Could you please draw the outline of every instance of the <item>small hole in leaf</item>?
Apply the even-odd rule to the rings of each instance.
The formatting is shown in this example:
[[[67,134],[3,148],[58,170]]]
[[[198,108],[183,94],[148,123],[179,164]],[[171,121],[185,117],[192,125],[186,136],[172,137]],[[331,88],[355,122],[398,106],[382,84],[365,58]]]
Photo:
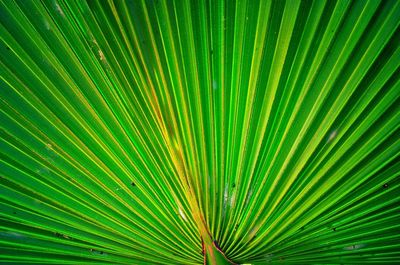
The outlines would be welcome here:
[[[388,188],[388,184],[386,183],[383,185],[383,188],[386,188],[384,189]]]
[[[215,247],[218,249],[220,249],[220,248],[217,241],[215,239],[213,242]]]
[[[135,187],[137,185],[133,182],[131,182],[131,186]]]

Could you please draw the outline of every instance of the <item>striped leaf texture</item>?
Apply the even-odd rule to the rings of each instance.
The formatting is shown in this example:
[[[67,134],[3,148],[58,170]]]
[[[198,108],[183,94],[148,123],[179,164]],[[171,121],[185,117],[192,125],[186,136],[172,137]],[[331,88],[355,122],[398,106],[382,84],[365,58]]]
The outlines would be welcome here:
[[[0,0],[0,264],[235,264],[336,264],[397,263],[400,259],[400,1],[261,0]]]

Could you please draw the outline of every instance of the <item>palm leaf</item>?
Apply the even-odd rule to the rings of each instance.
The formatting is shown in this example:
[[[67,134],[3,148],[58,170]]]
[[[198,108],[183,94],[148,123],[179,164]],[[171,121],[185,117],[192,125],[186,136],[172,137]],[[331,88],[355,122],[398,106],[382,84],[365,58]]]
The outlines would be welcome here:
[[[38,1],[0,1],[0,126],[1,140],[0,175],[0,262],[15,264],[135,264],[324,263],[393,263],[400,260],[400,165],[399,161],[400,95],[400,1],[218,1],[126,1],[101,0],[76,1],[46,0]]]

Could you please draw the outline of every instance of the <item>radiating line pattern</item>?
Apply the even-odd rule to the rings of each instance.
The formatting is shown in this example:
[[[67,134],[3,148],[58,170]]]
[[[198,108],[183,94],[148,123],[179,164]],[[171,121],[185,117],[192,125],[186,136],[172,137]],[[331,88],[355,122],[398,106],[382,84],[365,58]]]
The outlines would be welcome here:
[[[223,1],[123,0],[0,0],[0,263],[21,264],[192,264],[341,263],[395,263],[400,257],[400,1],[256,0]]]

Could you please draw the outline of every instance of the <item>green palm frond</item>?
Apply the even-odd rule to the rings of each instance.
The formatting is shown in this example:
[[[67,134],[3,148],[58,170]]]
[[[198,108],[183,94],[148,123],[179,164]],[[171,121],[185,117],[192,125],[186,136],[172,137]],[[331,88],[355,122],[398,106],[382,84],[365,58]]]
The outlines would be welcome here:
[[[400,1],[322,1],[263,1],[86,0],[1,0],[0,6],[0,264],[240,264],[293,263],[396,263],[400,258]]]

